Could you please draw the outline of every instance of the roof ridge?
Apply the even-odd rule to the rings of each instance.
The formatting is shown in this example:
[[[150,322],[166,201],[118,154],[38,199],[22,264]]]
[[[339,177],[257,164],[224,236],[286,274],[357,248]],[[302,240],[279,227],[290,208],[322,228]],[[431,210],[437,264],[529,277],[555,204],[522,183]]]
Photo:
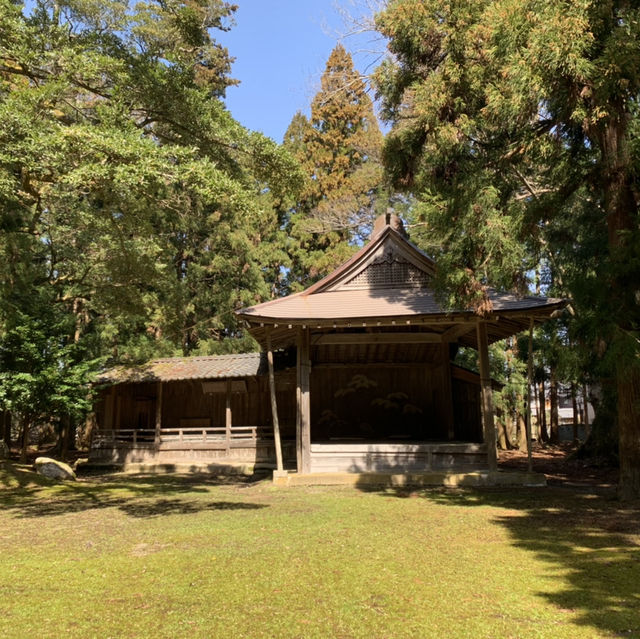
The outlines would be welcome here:
[[[152,362],[166,362],[190,360],[190,361],[218,359],[225,358],[234,358],[253,357],[260,356],[261,352],[252,352],[248,353],[232,353],[213,355],[201,355],[189,356],[191,355],[173,357],[157,358],[144,363],[145,364],[131,365],[136,366],[148,364]]]

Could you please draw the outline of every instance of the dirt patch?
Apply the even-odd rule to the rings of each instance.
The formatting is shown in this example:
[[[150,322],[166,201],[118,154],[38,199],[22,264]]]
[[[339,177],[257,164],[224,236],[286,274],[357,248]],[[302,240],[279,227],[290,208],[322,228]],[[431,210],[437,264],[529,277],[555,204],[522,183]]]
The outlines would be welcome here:
[[[562,444],[554,446],[535,446],[532,452],[533,466],[533,471],[544,473],[550,485],[554,485],[591,488],[605,491],[614,490],[617,484],[619,472],[617,468],[600,464],[591,460],[577,459],[574,455],[576,448],[574,444]],[[527,469],[527,453],[516,450],[499,451],[499,468],[506,470],[519,470],[523,471]]]

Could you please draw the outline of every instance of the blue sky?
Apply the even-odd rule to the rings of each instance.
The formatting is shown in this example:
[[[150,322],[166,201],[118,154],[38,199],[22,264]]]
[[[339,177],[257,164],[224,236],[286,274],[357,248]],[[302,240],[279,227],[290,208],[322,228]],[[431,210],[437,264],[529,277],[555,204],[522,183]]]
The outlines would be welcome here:
[[[299,110],[308,114],[311,101],[318,89],[321,76],[330,53],[342,35],[351,29],[341,14],[341,9],[352,15],[361,15],[368,12],[362,1],[342,0],[234,0],[238,7],[235,17],[236,25],[227,33],[217,33],[213,36],[228,48],[230,55],[236,58],[231,75],[242,83],[238,86],[228,88],[226,103],[233,117],[249,129],[260,131],[280,142],[293,115]],[[353,55],[356,68],[363,73],[375,62],[377,52],[383,53],[384,44],[375,33],[365,33],[344,37],[343,44]]]

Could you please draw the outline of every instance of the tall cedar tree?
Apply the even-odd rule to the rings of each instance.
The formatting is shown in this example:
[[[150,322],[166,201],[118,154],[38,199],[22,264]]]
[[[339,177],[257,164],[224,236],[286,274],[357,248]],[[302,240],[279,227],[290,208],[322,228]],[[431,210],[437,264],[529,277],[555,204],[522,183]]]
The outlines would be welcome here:
[[[381,161],[382,137],[365,84],[360,75],[354,68],[351,56],[339,43],[331,53],[321,80],[321,88],[312,101],[310,122],[301,112],[295,115],[285,136],[284,145],[299,161],[307,178],[304,189],[289,221],[291,240],[292,266],[289,275],[292,288],[304,286],[328,273],[350,256],[354,247],[368,235],[374,218],[383,176]]]
[[[607,351],[611,372],[617,379],[621,498],[640,497],[640,354],[638,338],[640,263],[638,219],[639,120],[637,99],[640,92],[640,8],[627,1],[552,3],[536,0],[510,0],[443,3],[433,0],[393,0],[375,19],[394,56],[377,70],[377,86],[384,99],[386,117],[395,124],[385,147],[385,162],[395,182],[420,196],[419,214],[449,255],[441,282],[451,301],[473,298],[480,311],[489,309],[483,287],[490,281],[522,289],[523,275],[542,254],[551,264],[555,281],[563,274],[584,330],[583,338]]]
[[[60,362],[73,360],[65,347],[74,343],[73,356],[86,347],[85,358],[101,357],[119,360],[142,360],[154,355],[250,348],[253,344],[239,339],[233,309],[268,298],[270,274],[283,259],[277,249],[279,228],[276,213],[301,177],[294,160],[263,135],[249,132],[232,119],[221,100],[230,83],[230,54],[212,38],[216,30],[227,29],[235,7],[221,0],[147,0],[133,4],[120,1],[35,0],[28,12],[11,0],[0,1],[0,260],[15,267],[4,270],[0,282],[0,407],[19,412],[19,396],[26,411],[29,394],[52,369],[51,358],[20,359],[18,351],[44,330],[36,300],[55,307],[46,331],[56,330],[47,352],[59,352]],[[23,391],[8,385],[7,378],[24,381]],[[76,403],[70,392],[66,410]]]

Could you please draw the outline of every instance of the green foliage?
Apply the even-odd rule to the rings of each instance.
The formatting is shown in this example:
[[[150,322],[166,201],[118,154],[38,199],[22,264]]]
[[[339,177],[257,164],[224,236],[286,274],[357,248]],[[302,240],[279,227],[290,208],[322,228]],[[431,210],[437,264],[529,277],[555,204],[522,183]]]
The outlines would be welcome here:
[[[74,331],[73,316],[65,312],[52,298],[52,291],[49,287],[41,286],[39,280],[45,280],[41,269],[35,268],[32,262],[15,260],[9,267],[10,277],[3,290],[0,301],[0,408],[21,417],[24,429],[41,419],[60,418],[64,416],[78,418],[90,408],[90,396],[88,381],[99,362],[91,359],[90,350],[91,336],[87,335],[81,340],[73,340]],[[37,244],[22,248],[25,254],[28,247],[34,253],[43,252]]]

